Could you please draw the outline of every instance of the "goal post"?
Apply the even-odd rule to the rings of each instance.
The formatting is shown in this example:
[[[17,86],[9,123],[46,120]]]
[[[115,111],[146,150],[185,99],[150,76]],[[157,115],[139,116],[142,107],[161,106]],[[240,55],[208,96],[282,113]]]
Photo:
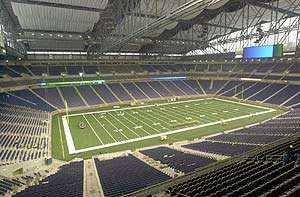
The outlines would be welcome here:
[[[69,115],[68,108],[68,104],[66,100],[64,100],[65,109],[67,122],[69,125]]]
[[[241,98],[242,101],[244,98],[244,86],[242,85]]]

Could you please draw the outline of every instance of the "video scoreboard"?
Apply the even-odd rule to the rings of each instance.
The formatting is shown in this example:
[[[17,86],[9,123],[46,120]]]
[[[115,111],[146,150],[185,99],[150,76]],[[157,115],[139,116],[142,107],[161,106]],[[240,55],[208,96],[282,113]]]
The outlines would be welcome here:
[[[247,59],[252,58],[267,58],[282,57],[283,55],[283,44],[279,44],[275,45],[267,45],[263,46],[247,47],[243,49],[243,58]]]

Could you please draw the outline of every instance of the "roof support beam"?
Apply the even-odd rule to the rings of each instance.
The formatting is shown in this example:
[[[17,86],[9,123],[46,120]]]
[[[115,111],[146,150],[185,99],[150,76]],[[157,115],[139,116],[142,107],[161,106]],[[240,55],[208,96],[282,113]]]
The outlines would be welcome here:
[[[78,35],[82,35],[84,34],[83,32],[79,32],[63,31],[48,30],[44,30],[28,29],[23,29],[23,32],[37,33],[46,34],[63,34]]]
[[[218,27],[226,29],[230,29],[236,31],[243,30],[240,28],[234,27],[223,25],[218,24],[206,23],[201,23],[201,25],[205,25],[209,26]]]
[[[33,38],[34,37],[29,37],[21,36],[23,37],[19,37],[18,40],[21,41],[35,41],[48,42],[57,41],[72,42],[83,42],[84,44],[84,41],[80,39],[76,39],[72,38],[74,39],[68,38],[70,39],[60,38],[55,38],[57,37],[49,38],[50,37],[44,38],[39,37]]]
[[[4,26],[5,24],[5,28],[8,28],[8,26],[11,26],[9,27],[11,31],[12,32],[17,32],[21,31],[21,27],[16,16],[14,14],[10,5],[2,0],[0,0],[0,4],[1,14],[0,23],[1,21]],[[4,19],[8,21],[6,22],[2,21],[5,20]],[[9,25],[8,24],[6,23],[9,23]],[[13,31],[12,30],[13,27]]]
[[[10,0],[11,2],[27,4],[36,5],[51,7],[61,8],[77,10],[82,10],[87,11],[98,12],[103,11],[102,9],[89,7],[73,5],[57,3],[47,2],[42,1],[24,0]]]
[[[286,14],[292,17],[296,16],[300,17],[300,13],[293,12],[288,10],[282,9],[284,8],[275,7],[271,5],[267,4],[257,1],[249,1],[250,3],[251,4],[255,6],[261,7],[267,9],[280,12],[281,13]]]
[[[150,23],[129,34],[125,37],[112,42],[108,41],[102,46],[105,46],[98,51],[100,52],[104,52],[108,51],[123,45],[127,42],[134,38],[138,38],[143,36],[145,34],[151,33],[156,30],[166,26],[170,24],[179,19],[184,18],[190,15],[195,10],[201,10],[205,9],[208,5],[212,5],[214,3],[209,0],[191,0],[186,3],[174,9],[169,13],[162,16],[161,16],[153,22]]]
[[[150,14],[136,13],[129,13],[126,15],[131,15],[137,17],[143,17],[147,18],[158,19],[160,16]]]

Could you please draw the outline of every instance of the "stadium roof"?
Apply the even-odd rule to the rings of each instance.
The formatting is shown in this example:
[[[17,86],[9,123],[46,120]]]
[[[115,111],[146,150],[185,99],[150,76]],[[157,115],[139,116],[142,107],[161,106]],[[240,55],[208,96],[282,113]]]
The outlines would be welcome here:
[[[236,31],[243,30],[283,18],[300,16],[299,4],[300,0],[220,0],[87,0],[2,0],[16,29],[18,41],[23,42],[29,51],[85,51],[98,53],[109,52],[130,52],[171,54],[184,54],[192,50],[208,47],[209,41]]]

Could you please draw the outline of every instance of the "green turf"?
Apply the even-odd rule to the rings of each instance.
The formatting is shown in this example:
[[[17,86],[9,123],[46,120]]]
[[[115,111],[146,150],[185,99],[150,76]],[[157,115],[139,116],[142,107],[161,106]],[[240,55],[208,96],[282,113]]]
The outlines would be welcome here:
[[[76,149],[82,149],[117,142],[123,142],[129,139],[137,139],[141,137],[148,136],[178,129],[185,128],[237,117],[254,113],[266,111],[266,109],[262,109],[251,106],[245,106],[238,103],[232,103],[216,100],[200,100],[184,103],[174,103],[162,106],[155,106],[144,108],[134,109],[136,108],[118,111],[104,112],[98,110],[92,114],[88,114],[74,113],[69,119],[69,125],[74,143]],[[57,115],[53,116],[52,127],[52,154],[54,158],[68,160],[77,157],[87,158],[95,154],[111,152],[130,149],[134,149],[164,143],[171,143],[176,141],[189,140],[214,133],[243,126],[264,120],[274,116],[282,112],[281,108],[275,111],[264,114],[233,121],[223,124],[213,125],[168,135],[168,140],[162,142],[159,137],[139,141],[115,146],[73,155],[69,155],[62,124],[61,115]],[[84,130],[77,127],[79,122],[85,122],[87,126]],[[60,125],[59,130],[58,120]]]

